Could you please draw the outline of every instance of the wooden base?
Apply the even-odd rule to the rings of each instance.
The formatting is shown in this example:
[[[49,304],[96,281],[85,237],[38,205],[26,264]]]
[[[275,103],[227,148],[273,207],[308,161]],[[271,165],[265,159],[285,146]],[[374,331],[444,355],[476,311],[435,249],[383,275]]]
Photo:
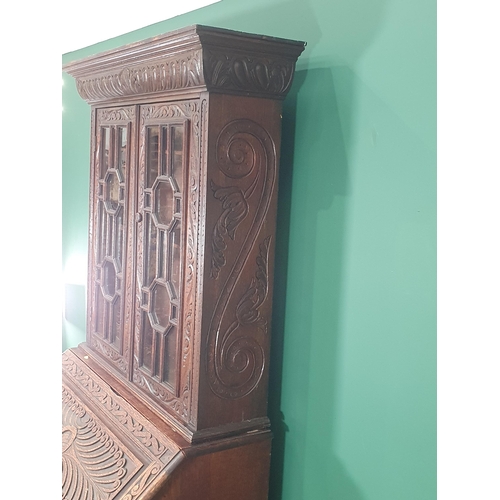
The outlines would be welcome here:
[[[145,500],[220,500],[237,498],[241,500],[267,500],[270,461],[271,435],[270,430],[259,430],[228,438],[216,439],[199,444],[189,443],[164,422],[153,422],[121,396],[77,355],[78,350],[68,350],[63,355],[63,499],[86,500],[108,499]]]

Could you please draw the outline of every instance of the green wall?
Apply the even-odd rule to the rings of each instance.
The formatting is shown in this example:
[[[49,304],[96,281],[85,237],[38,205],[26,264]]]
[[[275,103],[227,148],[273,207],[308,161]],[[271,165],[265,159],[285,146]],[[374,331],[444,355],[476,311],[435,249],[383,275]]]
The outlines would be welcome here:
[[[211,6],[63,56],[65,62],[195,23],[307,41],[307,49],[299,59],[294,86],[285,102],[280,189],[270,409],[275,434],[270,500],[424,500],[436,498],[436,5],[434,0],[254,0],[224,0]],[[65,348],[84,340],[83,291],[87,236],[90,109],[78,96],[71,78],[63,75],[63,265],[74,261],[78,270],[70,273],[67,299],[77,301],[63,326]]]

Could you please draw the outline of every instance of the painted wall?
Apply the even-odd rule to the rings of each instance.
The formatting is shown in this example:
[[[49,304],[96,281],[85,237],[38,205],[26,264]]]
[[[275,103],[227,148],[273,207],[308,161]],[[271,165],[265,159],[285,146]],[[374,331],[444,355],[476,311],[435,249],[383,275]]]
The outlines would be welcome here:
[[[253,0],[224,0],[217,4],[63,56],[65,62],[195,23],[307,41],[308,47],[299,60],[295,81],[284,110],[270,400],[270,413],[275,433],[270,500],[424,500],[436,498],[436,10],[435,0]],[[63,75],[63,255],[67,276],[68,314],[63,326],[65,348],[83,341],[85,264],[87,238],[90,108],[78,97],[71,77]]]

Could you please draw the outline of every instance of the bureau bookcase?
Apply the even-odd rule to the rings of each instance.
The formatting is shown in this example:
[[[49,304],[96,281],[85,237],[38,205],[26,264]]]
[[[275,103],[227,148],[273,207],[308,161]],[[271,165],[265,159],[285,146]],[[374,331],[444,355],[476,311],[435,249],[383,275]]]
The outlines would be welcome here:
[[[63,499],[223,499],[258,500],[267,498],[271,435],[267,409],[270,332],[282,101],[291,86],[297,58],[304,49],[305,43],[196,25],[66,64],[63,69],[75,78],[78,92],[91,106],[91,162],[87,325],[86,342],[63,353]]]

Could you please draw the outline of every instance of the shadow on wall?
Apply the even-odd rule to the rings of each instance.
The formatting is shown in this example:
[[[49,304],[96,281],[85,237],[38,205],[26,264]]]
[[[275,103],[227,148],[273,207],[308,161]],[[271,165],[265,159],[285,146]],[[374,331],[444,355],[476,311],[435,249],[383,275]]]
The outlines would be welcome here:
[[[280,175],[271,361],[269,411],[274,435],[269,500],[299,500],[314,499],[365,500],[365,496],[335,452],[337,434],[343,432],[338,426],[338,394],[340,371],[341,306],[345,229],[350,193],[348,169],[352,143],[356,75],[349,66],[327,66],[297,71],[292,89],[284,104]],[[382,21],[386,0],[371,1],[355,0],[351,2],[342,1],[328,9],[336,35],[325,38],[341,41],[339,49],[332,45],[332,54],[349,54],[349,62],[354,64],[374,38]],[[311,7],[314,2],[289,2],[280,6],[281,19],[287,26],[297,24],[296,37],[308,41],[308,53],[321,42],[322,35],[314,17],[321,15],[320,9]],[[294,398],[293,411],[287,404],[287,415],[283,415],[282,404],[283,385],[288,399]],[[289,287],[287,276],[291,252],[294,283]],[[285,347],[288,355],[286,379],[283,380],[283,354]],[[270,31],[280,17],[269,15]],[[310,60],[306,58],[299,67],[311,67]],[[293,439],[287,443],[287,433],[293,433]],[[258,16],[265,17],[268,13],[259,12]]]
[[[339,309],[341,296],[344,229],[348,191],[348,166],[347,157],[348,141],[343,134],[331,68],[297,71],[293,88],[285,103],[283,114],[283,133],[275,274],[275,285],[269,413],[273,426],[274,435],[269,500],[283,500],[283,484],[286,432],[294,432],[294,446],[286,454],[293,453],[295,464],[291,464],[287,480],[297,498],[313,490],[323,498],[340,498],[344,500],[362,500],[363,496],[334,452],[334,429],[336,393],[338,382]],[[283,354],[287,338],[292,334],[294,345],[286,351],[298,354],[293,363],[296,367],[295,374],[284,382],[288,391],[293,391],[294,399],[300,402],[286,421],[281,409]],[[292,209],[295,217],[293,226],[300,234],[297,239],[292,236],[296,281],[293,286],[299,289],[289,295],[300,295],[300,301],[294,300],[294,312],[286,311],[287,274],[289,263],[290,221]],[[318,215],[326,210],[333,211],[327,234],[321,235],[322,247],[317,249]],[[315,312],[322,317],[322,325],[318,328]],[[292,318],[293,327],[285,323],[285,317]],[[308,101],[297,106],[299,96]],[[297,337],[292,331],[303,333]],[[316,277],[321,268],[321,278]],[[301,123],[296,122],[296,114]]]

